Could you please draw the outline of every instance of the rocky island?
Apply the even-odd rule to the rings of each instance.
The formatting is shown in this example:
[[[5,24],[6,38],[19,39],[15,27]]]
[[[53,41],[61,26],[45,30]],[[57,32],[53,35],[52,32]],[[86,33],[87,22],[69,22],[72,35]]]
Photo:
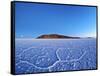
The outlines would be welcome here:
[[[56,34],[43,34],[45,35],[41,35],[35,39],[79,39],[81,37],[74,37],[62,35]]]

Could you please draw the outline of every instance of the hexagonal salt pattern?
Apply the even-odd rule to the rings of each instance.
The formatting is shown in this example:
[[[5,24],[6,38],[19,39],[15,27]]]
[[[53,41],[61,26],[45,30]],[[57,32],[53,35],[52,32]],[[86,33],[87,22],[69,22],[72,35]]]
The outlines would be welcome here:
[[[15,70],[16,74],[21,74],[32,73],[49,72],[66,71],[77,70],[92,69],[96,69],[96,39],[50,39],[52,40],[48,39],[16,39],[15,58]]]

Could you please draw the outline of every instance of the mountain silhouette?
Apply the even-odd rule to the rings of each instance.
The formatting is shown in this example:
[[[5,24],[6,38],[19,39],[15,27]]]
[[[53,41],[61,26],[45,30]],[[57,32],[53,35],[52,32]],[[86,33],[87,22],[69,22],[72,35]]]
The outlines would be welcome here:
[[[66,39],[79,39],[81,37],[74,37],[62,35],[56,34],[45,34],[44,35],[40,35],[40,36],[36,38],[38,39],[63,39],[61,38]]]

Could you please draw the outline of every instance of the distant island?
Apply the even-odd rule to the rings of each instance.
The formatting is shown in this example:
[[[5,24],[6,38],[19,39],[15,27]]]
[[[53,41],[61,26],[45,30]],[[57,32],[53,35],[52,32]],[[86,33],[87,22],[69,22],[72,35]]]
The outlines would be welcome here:
[[[41,35],[35,39],[80,39],[80,37],[74,37],[62,35],[56,34],[43,34],[45,35]]]

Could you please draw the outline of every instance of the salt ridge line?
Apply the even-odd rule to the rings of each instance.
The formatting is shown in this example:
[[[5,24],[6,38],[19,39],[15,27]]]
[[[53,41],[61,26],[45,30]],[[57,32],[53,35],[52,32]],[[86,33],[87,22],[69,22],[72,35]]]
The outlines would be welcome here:
[[[36,68],[43,69],[49,69],[53,67],[59,62],[75,62],[81,60],[86,53],[86,51],[85,51],[80,58],[76,59],[69,60],[65,61],[67,60],[62,60],[54,61],[56,62],[52,65],[46,68],[42,68],[37,66],[36,65],[31,63],[27,61],[20,60],[20,62],[15,65],[17,65],[21,63],[22,62],[26,62],[30,64],[35,66]],[[56,54],[59,60],[59,58],[60,58],[58,54],[56,53]],[[56,52],[58,51],[60,51],[58,50],[62,48],[58,48]]]

